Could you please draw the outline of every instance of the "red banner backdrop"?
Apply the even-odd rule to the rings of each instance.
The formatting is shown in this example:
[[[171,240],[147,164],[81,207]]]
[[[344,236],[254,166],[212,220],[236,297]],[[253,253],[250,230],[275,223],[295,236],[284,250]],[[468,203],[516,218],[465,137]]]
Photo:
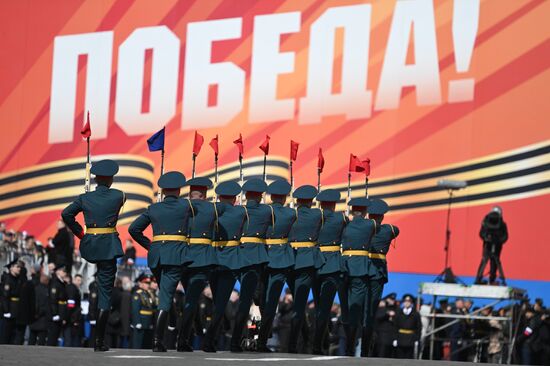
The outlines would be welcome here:
[[[443,267],[446,192],[435,185],[442,178],[467,180],[469,187],[456,193],[456,209],[452,214],[451,264],[455,273],[473,275],[482,251],[478,233],[481,220],[495,203],[501,206],[511,234],[502,257],[508,277],[549,281],[550,234],[545,229],[550,198],[550,102],[550,29],[547,25],[550,3],[546,1],[479,0],[337,1],[308,0],[298,1],[163,0],[159,1],[25,1],[0,3],[0,28],[4,53],[0,61],[0,219],[16,230],[25,230],[44,241],[53,234],[60,210],[83,189],[86,145],[79,134],[90,110],[92,160],[109,155],[119,161],[122,170],[115,184],[127,192],[129,200],[121,216],[121,236],[127,237],[126,225],[153,199],[160,167],[160,154],[148,152],[146,139],[166,125],[166,170],[178,169],[190,176],[195,129],[208,141],[218,135],[220,179],[238,179],[238,148],[233,142],[242,134],[245,178],[262,174],[263,152],[257,147],[270,135],[267,178],[288,177],[289,140],[301,143],[294,166],[295,185],[316,184],[319,148],[323,148],[322,186],[341,189],[345,197],[350,152],[363,161],[370,157],[369,195],[386,198],[393,208],[387,220],[399,226],[402,233],[389,263],[392,271],[438,273]],[[213,174],[213,152],[203,149],[196,159],[197,174]],[[364,173],[352,174],[352,197],[364,194]]]

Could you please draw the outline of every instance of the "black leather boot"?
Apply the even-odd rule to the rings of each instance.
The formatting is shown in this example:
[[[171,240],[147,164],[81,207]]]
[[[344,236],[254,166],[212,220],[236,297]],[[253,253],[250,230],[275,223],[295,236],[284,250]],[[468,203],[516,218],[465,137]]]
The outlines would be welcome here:
[[[257,344],[256,351],[262,353],[272,353],[273,351],[267,347],[267,342],[269,338],[271,331],[274,318],[272,317],[264,317],[262,319],[261,326],[259,330],[258,339]]]
[[[248,319],[249,313],[237,313],[233,332],[230,345],[230,351],[234,353],[242,353],[243,349],[241,345],[242,335],[243,331]]]
[[[289,338],[288,351],[290,353],[298,353],[298,340],[301,333],[302,327],[302,320],[293,318],[291,321],[291,329]]]
[[[368,357],[370,356],[372,340],[373,330],[371,327],[365,327],[362,332],[361,351],[361,357]]]
[[[323,355],[323,341],[324,341],[328,325],[326,321],[317,321],[316,324],[315,328],[315,332],[313,341],[312,354],[317,355]]]
[[[209,327],[206,332],[203,342],[202,350],[205,352],[209,353],[213,353],[217,352],[217,349],[215,344],[215,340],[219,338],[217,336],[218,332],[218,328],[219,328],[216,321],[215,320],[210,323]]]
[[[179,352],[193,352],[193,349],[189,343],[189,338],[191,333],[192,327],[192,321],[195,315],[191,313],[184,313],[183,318],[182,325],[178,333],[178,336],[176,350]]]
[[[168,352],[162,341],[166,327],[166,323],[168,315],[168,311],[160,310],[156,321],[154,333],[152,351],[155,352]]]
[[[348,333],[349,337],[348,336],[346,340],[346,356],[354,357],[355,355],[356,344],[357,334],[357,326],[351,326],[350,324]]]
[[[104,352],[109,351],[109,347],[105,345],[104,341],[106,326],[109,316],[109,310],[104,310],[100,309],[98,313],[96,325],[96,336],[94,350],[96,352]]]

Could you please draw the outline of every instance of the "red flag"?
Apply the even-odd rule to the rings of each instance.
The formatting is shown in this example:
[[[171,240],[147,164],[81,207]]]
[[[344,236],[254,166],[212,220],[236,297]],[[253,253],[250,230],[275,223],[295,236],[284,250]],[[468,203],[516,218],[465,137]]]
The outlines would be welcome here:
[[[368,157],[367,159],[362,161],[363,166],[365,175],[368,177],[370,174],[370,160]]]
[[[204,142],[204,137],[196,132],[195,130],[194,142],[193,147],[193,153],[196,157],[198,155]]]
[[[290,158],[292,161],[296,161],[298,151],[299,143],[292,140],[290,142]]]
[[[89,138],[91,135],[90,116],[89,110],[87,113],[87,121],[81,131],[81,134],[84,139]]]
[[[243,143],[242,136],[243,135],[239,134],[239,138],[238,139],[233,141],[233,143],[237,145],[239,152],[239,156],[243,157],[242,156],[244,152],[244,148]]]
[[[349,171],[350,172],[362,172],[366,169],[365,168],[362,161],[356,156],[352,154],[350,154]]]
[[[266,135],[266,139],[264,141],[259,147],[264,153],[266,155],[270,154],[269,153],[269,146],[270,136],[268,135]]]
[[[218,135],[216,135],[215,138],[212,139],[209,144],[212,148],[214,151],[215,155],[218,155],[219,150],[218,147]]]
[[[323,171],[324,166],[325,162],[322,151],[322,148],[319,148],[318,158],[318,162],[317,166],[320,173],[324,172]]]

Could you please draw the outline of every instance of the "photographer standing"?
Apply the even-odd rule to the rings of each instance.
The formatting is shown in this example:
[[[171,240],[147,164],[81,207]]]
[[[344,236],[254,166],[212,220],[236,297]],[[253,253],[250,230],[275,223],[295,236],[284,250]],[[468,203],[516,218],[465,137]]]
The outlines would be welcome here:
[[[490,284],[494,284],[496,277],[497,268],[503,285],[506,285],[505,279],[500,259],[500,255],[503,244],[508,240],[508,233],[507,226],[502,217],[502,210],[499,206],[495,206],[485,217],[481,225],[480,236],[483,241],[483,251],[482,260],[479,267],[475,284],[481,284],[485,267],[488,261],[490,260]]]

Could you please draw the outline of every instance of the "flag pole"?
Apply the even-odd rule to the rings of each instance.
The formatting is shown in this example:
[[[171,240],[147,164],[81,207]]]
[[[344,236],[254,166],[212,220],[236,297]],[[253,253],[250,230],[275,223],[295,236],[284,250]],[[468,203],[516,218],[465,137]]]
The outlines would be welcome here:
[[[241,188],[244,183],[243,166],[243,159],[241,154],[239,152],[239,172]],[[242,191],[239,196],[241,206],[243,203],[243,196]]]
[[[89,192],[90,190],[91,179],[91,175],[90,150],[90,137],[86,137],[87,145],[87,156],[86,165],[85,184],[85,192]]]
[[[215,164],[215,185],[217,185],[218,181],[218,155],[219,154],[215,153],[214,166]]]
[[[351,195],[351,172],[348,172],[348,181],[347,194],[346,211],[346,215],[349,215],[349,203],[348,205]]]
[[[368,185],[369,179],[368,181],[368,176],[365,176],[365,194],[367,199],[368,197]]]
[[[161,151],[161,168],[160,175],[162,176],[164,173],[164,163],[165,151],[163,148]],[[157,202],[161,202],[162,200],[162,190],[159,186],[158,189],[157,198]]]
[[[263,166],[263,179],[265,183],[266,180],[266,168],[267,154],[264,153]]]
[[[290,208],[294,208],[294,200],[293,195],[294,189],[294,185],[293,166],[293,162],[291,158],[290,163],[290,175],[291,193]]]
[[[195,178],[195,171],[196,159],[196,155],[197,154],[193,153],[192,158],[192,178]]]
[[[321,169],[318,168],[317,171],[317,178],[318,178],[317,182],[317,186],[318,192],[320,192],[321,184]]]

